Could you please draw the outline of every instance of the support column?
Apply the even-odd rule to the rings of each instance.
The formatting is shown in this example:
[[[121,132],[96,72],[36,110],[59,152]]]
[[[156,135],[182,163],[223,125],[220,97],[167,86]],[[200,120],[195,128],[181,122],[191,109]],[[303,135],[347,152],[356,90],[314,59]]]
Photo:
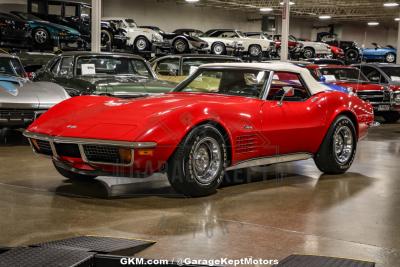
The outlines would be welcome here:
[[[101,50],[101,40],[100,42],[101,34],[101,0],[92,0],[91,25],[91,51],[94,52],[100,52]]]
[[[400,64],[400,51],[399,53],[400,49],[400,20],[398,23],[398,32],[397,45],[397,49],[396,64]],[[400,15],[399,16],[400,18]]]
[[[288,51],[289,33],[290,11],[290,7],[289,0],[283,0],[282,20],[282,24],[281,41],[281,60],[283,61],[287,61],[288,59]]]

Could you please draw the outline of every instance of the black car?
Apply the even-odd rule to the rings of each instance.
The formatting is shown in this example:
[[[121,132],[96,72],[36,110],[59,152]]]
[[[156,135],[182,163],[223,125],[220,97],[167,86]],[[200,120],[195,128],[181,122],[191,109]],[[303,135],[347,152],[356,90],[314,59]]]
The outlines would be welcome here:
[[[391,95],[392,108],[391,112],[386,112],[385,120],[389,122],[395,122],[400,119],[400,65],[395,64],[379,63],[370,63],[364,64],[354,64],[355,67],[359,68],[364,75],[372,82],[380,84],[384,86],[389,86],[392,96]]]
[[[166,32],[155,26],[140,26],[140,28],[145,28],[153,30],[157,32],[162,35],[164,40],[168,40],[174,52],[179,54],[188,52],[193,51],[202,51],[208,48],[208,43],[196,36],[189,33],[192,29],[186,29],[176,30],[171,33]]]
[[[31,44],[31,31],[28,24],[24,21],[12,15],[4,13],[0,13],[0,46],[4,47],[21,48],[29,48]]]
[[[345,58],[346,62],[350,63],[354,63],[359,62],[360,58],[360,53],[361,55],[360,49],[357,43],[353,41],[345,41],[339,40],[336,34],[329,33],[325,32],[322,32],[317,34],[317,41],[326,43],[326,44],[338,47],[342,49],[344,49],[343,50],[345,54]]]
[[[54,57],[42,70],[38,71],[36,76],[35,81],[45,81],[54,82],[64,87],[71,96],[86,95],[110,95],[120,97],[135,97],[153,94],[158,94],[168,92],[174,88],[174,84],[164,81],[159,81],[147,61],[141,57],[136,55],[120,53],[108,53],[78,52],[68,52]]]
[[[61,0],[30,0],[28,3],[28,11],[38,17],[44,20],[72,28],[80,32],[81,36],[86,42],[90,42],[91,34],[91,5],[85,2]],[[101,45],[104,47],[110,48],[114,47],[120,49],[126,48],[125,47],[127,39],[124,30],[118,28],[110,22],[102,21],[101,24]],[[37,11],[33,11],[33,5],[37,5]]]

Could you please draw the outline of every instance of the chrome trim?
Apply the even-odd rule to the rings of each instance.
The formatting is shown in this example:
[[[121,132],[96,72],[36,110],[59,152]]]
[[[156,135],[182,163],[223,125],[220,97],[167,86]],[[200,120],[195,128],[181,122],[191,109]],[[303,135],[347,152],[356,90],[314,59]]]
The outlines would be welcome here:
[[[267,82],[266,81],[265,86],[262,98],[260,99],[265,100],[266,100],[268,96],[273,80],[274,73],[275,73],[274,71],[270,71],[270,75]]]
[[[46,141],[58,143],[77,144],[91,144],[104,145],[117,146],[133,148],[152,148],[156,147],[157,143],[153,142],[138,142],[120,141],[106,140],[96,139],[92,139],[68,137],[58,137],[35,133],[26,130],[23,134],[25,137],[30,138],[38,139]]]
[[[226,168],[227,171],[238,169],[251,167],[258,166],[267,165],[286,162],[296,161],[301,160],[305,160],[309,159],[313,157],[313,154],[309,153],[296,153],[294,154],[289,154],[279,155],[267,157],[253,159],[240,162],[237,164]]]

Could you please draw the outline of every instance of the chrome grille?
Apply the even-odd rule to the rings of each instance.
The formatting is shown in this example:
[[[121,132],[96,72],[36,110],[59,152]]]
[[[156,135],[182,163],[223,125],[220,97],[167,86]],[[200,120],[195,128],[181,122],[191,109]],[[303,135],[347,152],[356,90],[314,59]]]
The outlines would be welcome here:
[[[77,158],[81,158],[80,152],[79,148],[77,144],[69,144],[57,143],[55,144],[55,148],[56,150],[58,155],[61,156]]]
[[[119,154],[119,148],[114,146],[98,145],[83,145],[84,152],[88,161],[95,162],[109,163],[113,163],[120,164],[121,162]]]
[[[357,93],[358,97],[366,101],[368,101],[372,103],[385,103],[390,104],[391,97],[390,95],[390,91],[360,91],[358,92]]]
[[[26,120],[30,121],[34,120],[35,116],[35,112],[32,110],[28,110],[8,109],[1,109],[0,112],[0,119],[15,120]]]
[[[39,151],[36,152],[47,155],[51,155],[53,154],[52,151],[50,144],[48,141],[40,140],[37,139],[35,140],[39,148]]]

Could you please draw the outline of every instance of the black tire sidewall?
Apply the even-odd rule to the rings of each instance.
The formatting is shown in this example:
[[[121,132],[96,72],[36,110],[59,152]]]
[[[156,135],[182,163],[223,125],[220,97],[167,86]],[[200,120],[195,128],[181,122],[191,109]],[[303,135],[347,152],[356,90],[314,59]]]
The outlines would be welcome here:
[[[255,57],[257,57],[261,55],[262,54],[262,50],[261,46],[257,45],[250,45],[249,48],[249,52],[250,56]],[[257,47],[259,51],[260,52],[256,55],[252,55],[250,51],[251,51],[252,47]]]
[[[389,53],[385,55],[385,62],[390,63],[395,63],[396,61],[396,55],[393,53]],[[391,62],[388,61],[387,58],[389,55],[393,55],[394,56],[394,60]]]
[[[183,53],[187,51],[188,51],[189,47],[189,46],[186,40],[182,39],[183,38],[179,38],[175,40],[173,44],[174,49],[176,53]],[[181,42],[185,44],[185,49],[182,51],[178,51],[178,49],[176,47],[177,42]]]
[[[189,196],[202,196],[209,195],[215,192],[216,190],[222,182],[224,177],[224,172],[227,162],[227,148],[225,144],[224,138],[222,135],[213,125],[205,124],[193,129],[185,138],[181,143],[169,161],[167,173],[171,184],[175,190]],[[205,137],[210,137],[216,140],[220,144],[221,156],[221,160],[222,160],[220,168],[216,177],[212,182],[206,185],[198,182],[194,175],[192,168],[192,157],[196,144]]]
[[[148,39],[142,36],[140,36],[136,38],[134,44],[134,49],[138,51],[139,52],[146,51],[146,50],[149,46],[149,41],[147,40]],[[142,50],[140,50],[137,46],[137,44],[139,40],[144,40],[146,43],[146,45],[144,49]]]
[[[319,169],[324,172],[330,174],[336,174],[343,173],[348,170],[351,166],[355,158],[357,147],[357,136],[354,124],[347,116],[339,116],[332,125],[329,129],[319,150],[315,158],[316,163]],[[353,149],[352,154],[348,161],[344,163],[338,162],[335,155],[334,146],[334,134],[337,128],[342,126],[347,126],[351,130],[353,138]]]
[[[212,49],[212,53],[216,55],[224,55],[226,52],[226,48],[224,44],[222,43],[215,43],[214,45],[213,43]],[[221,53],[220,54],[216,53],[215,52],[215,47],[217,46],[221,46],[223,49]]]
[[[309,47],[305,47],[307,48],[304,48],[303,52],[303,56],[307,59],[309,59],[315,57],[315,53],[313,49]],[[306,52],[308,51],[312,52],[311,53],[310,57],[306,57]]]
[[[47,45],[50,43],[51,37],[49,31],[43,28],[35,28],[37,29],[33,30],[32,34],[33,38],[33,41],[36,46]],[[35,36],[38,31],[42,31],[46,32],[48,37],[47,36],[47,40],[43,43],[38,43],[36,40]]]

